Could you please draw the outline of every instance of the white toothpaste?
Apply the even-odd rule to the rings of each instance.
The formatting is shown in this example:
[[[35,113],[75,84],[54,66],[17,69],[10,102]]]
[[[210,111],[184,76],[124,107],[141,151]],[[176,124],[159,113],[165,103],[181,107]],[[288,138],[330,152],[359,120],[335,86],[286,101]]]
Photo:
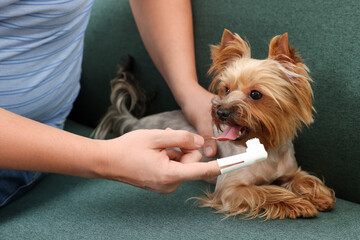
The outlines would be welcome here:
[[[252,139],[251,139],[246,142],[247,147],[245,153],[235,155],[228,157],[218,159],[217,161],[220,168],[221,174],[223,174],[242,168],[264,160],[268,158],[268,154],[265,149],[263,144],[260,143],[259,139],[255,138],[254,138]]]

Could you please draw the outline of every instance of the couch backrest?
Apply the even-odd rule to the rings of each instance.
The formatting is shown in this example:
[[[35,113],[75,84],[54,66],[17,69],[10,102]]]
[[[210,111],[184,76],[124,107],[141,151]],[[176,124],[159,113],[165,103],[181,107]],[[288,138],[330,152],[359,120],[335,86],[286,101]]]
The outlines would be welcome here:
[[[250,42],[254,58],[266,58],[269,40],[274,36],[288,31],[290,44],[298,50],[311,72],[315,97],[314,106],[316,110],[314,124],[301,132],[295,142],[297,159],[302,168],[323,177],[328,185],[334,188],[339,197],[360,203],[360,146],[359,142],[360,126],[360,78],[360,34],[359,25],[360,21],[358,0],[340,1],[333,0],[313,1],[308,0],[300,1],[292,0],[288,1],[236,0],[195,0],[193,4],[196,52],[199,81],[207,88],[211,79],[205,74],[210,66],[209,51],[209,44],[219,43],[224,27],[237,33]],[[76,120],[87,125],[94,126],[105,112],[109,102],[109,80],[114,76],[118,64],[122,62],[122,57],[128,54],[135,58],[137,76],[148,95],[156,98],[148,110],[147,114],[178,108],[167,86],[152,63],[141,41],[127,1],[111,0],[104,1],[96,0],[86,35],[83,66],[82,89],[71,117]]]

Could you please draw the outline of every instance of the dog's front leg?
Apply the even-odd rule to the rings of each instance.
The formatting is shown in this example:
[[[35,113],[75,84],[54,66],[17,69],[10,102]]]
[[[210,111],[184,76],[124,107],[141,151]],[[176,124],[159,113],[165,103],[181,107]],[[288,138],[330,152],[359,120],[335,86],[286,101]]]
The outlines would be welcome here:
[[[219,188],[217,187],[213,193],[207,192],[207,197],[199,198],[202,206],[215,208],[218,213],[224,213],[228,216],[242,215],[249,219],[257,217],[262,217],[266,219],[279,219],[305,217],[313,217],[319,212],[314,205],[309,201],[280,186],[272,185],[263,185],[259,186],[253,185],[244,185],[232,182],[224,187]]]
[[[285,177],[280,178],[274,182],[279,185],[292,192],[298,196],[309,201],[320,211],[327,211],[333,208],[335,204],[335,194],[333,190],[325,186],[325,184],[318,178],[307,173],[307,172],[303,171],[299,168],[293,175]]]

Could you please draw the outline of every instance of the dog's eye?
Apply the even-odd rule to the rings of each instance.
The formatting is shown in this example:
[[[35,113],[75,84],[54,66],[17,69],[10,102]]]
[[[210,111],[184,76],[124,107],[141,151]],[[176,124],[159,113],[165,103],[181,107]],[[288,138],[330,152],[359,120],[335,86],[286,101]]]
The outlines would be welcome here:
[[[263,95],[258,91],[256,90],[254,90],[250,92],[250,97],[255,100],[257,100],[261,99]]]
[[[225,91],[225,95],[228,95],[230,93],[230,89],[226,87]]]

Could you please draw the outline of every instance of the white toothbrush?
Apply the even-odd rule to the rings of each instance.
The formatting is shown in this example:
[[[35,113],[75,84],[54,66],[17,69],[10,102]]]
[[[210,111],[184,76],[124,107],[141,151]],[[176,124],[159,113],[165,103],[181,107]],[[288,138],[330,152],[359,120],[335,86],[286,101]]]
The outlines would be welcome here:
[[[221,174],[223,174],[242,168],[264,160],[268,158],[268,154],[265,149],[263,144],[261,144],[258,138],[254,138],[252,139],[251,139],[246,142],[247,147],[245,153],[235,155],[228,157],[218,159],[217,161],[220,168]]]

